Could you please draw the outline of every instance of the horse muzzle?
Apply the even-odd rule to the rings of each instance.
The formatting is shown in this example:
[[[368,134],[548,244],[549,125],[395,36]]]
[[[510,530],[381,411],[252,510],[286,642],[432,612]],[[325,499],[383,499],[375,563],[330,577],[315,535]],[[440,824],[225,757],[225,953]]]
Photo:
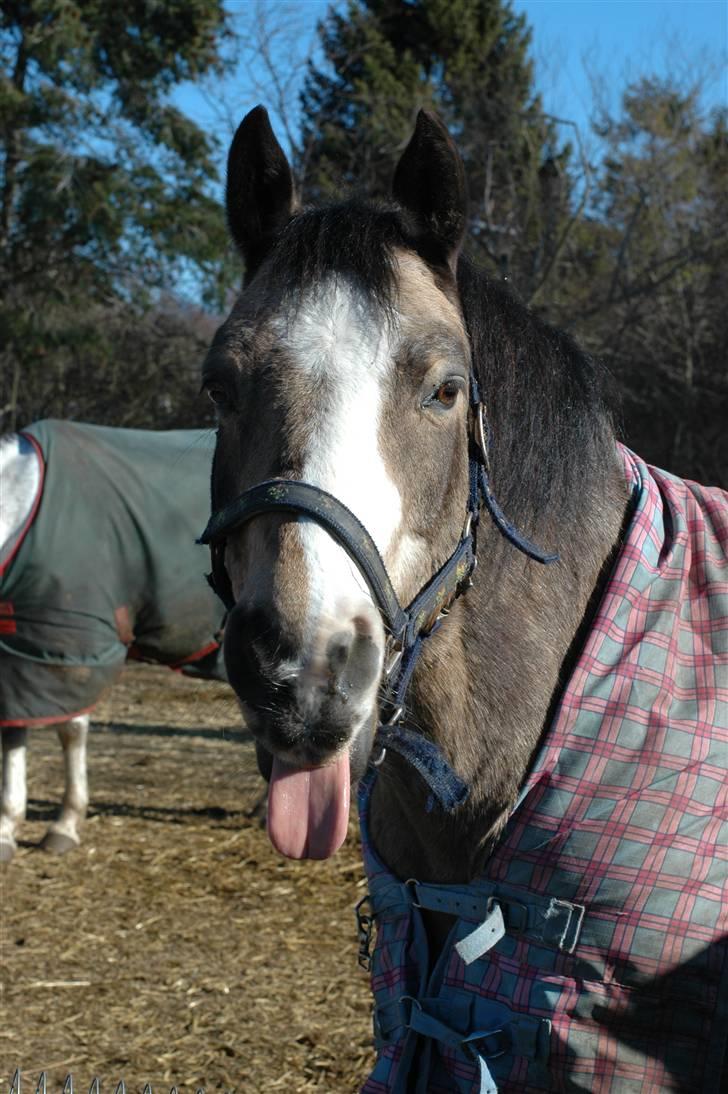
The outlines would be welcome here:
[[[351,618],[339,618],[320,628],[314,647],[291,642],[291,628],[258,609],[249,609],[242,598],[227,618],[224,651],[229,680],[244,705],[255,737],[267,750],[291,763],[319,765],[329,762],[375,714],[384,643],[381,625],[373,607],[369,615],[361,612]]]

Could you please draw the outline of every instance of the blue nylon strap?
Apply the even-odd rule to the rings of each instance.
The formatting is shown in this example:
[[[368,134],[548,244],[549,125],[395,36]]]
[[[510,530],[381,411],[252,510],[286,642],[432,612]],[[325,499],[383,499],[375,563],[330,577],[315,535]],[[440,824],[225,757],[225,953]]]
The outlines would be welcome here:
[[[437,1015],[441,1008],[437,999],[425,999],[420,1002],[407,996],[377,1009],[376,1026],[379,1032],[377,1043],[380,1047],[387,1042],[393,1032],[401,1036],[406,1030],[408,1038],[415,1033],[431,1041],[436,1041],[464,1055],[478,1064],[479,1074],[479,1094],[497,1094],[497,1089],[484,1058],[489,1054],[501,1056],[511,1041],[505,1029],[479,1031],[474,1034],[462,1034]],[[410,1077],[408,1066],[401,1076],[398,1068],[394,1091],[398,1094],[410,1089],[409,1082]],[[465,1005],[460,1016],[460,1023],[467,1028],[469,1007]],[[451,1005],[449,1009],[451,1021],[458,1018]],[[418,1064],[424,1054],[421,1050],[418,1054]]]
[[[487,1063],[505,1056],[514,1056],[541,1063],[548,1057],[551,1023],[547,1020],[512,1012],[508,1007],[483,999],[466,999],[461,996],[427,996],[417,999],[407,994],[377,1006],[375,1012],[375,1045],[379,1051],[386,1045],[405,1041],[392,1089],[394,1094],[403,1094],[411,1089],[413,1074],[420,1081],[430,1074],[431,1055],[429,1042],[439,1042],[477,1065],[479,1080],[478,1094],[496,1094],[497,1086]],[[416,1049],[412,1041],[413,1033],[425,1039],[425,1043]],[[464,1080],[462,1089],[473,1090],[469,1082]],[[416,1082],[415,1090],[425,1089]]]
[[[483,956],[505,935],[506,931],[501,907],[497,901],[493,901],[492,906],[485,918],[472,932],[455,944],[456,951],[465,964],[469,965]]]
[[[403,995],[376,1006],[374,1015],[375,1045],[379,1051],[386,1045],[399,1041],[408,1030],[415,1028],[414,1014],[423,1014],[447,1030],[447,1037],[436,1038],[453,1047],[475,1045],[489,1060],[505,1055],[520,1056],[530,1060],[544,1060],[549,1054],[548,1038],[551,1028],[550,1020],[516,1012],[506,1005],[482,997],[468,998],[461,993],[445,995],[423,996],[417,999],[410,995]],[[420,1024],[418,1031],[428,1036]]]
[[[481,507],[480,498],[480,482],[479,475],[480,463],[472,457],[469,462],[469,492],[468,511],[472,514],[473,526],[476,530],[479,524]]]
[[[434,798],[442,809],[447,812],[452,812],[466,800],[468,795],[468,787],[447,763],[439,747],[421,734],[397,725],[384,725],[379,728],[376,739],[378,744],[385,748],[390,748],[402,755],[418,772],[426,782]]]
[[[487,470],[482,464],[478,470],[481,497],[486,508],[494,523],[503,536],[515,547],[528,557],[537,562],[544,564],[549,564],[559,561],[559,553],[548,553],[542,550],[520,532],[506,517],[491,490]]]
[[[470,465],[469,509],[479,513],[481,500],[487,510],[494,524],[509,543],[534,561],[544,564],[548,564],[558,561],[560,555],[543,551],[524,535],[508,520],[493,494],[490,485],[488,454],[491,442],[490,429],[477,380],[471,371],[470,380],[470,405],[475,424]]]
[[[417,1006],[413,1006],[410,1017],[409,1028],[415,1032],[430,1039],[436,1040],[454,1049],[464,1049],[477,1062],[479,1069],[479,1094],[497,1094],[497,1089],[487,1065],[485,1058],[477,1050],[470,1037],[464,1039],[463,1035],[452,1029],[442,1022],[433,1017]],[[481,1041],[488,1033],[483,1033],[476,1038]]]
[[[393,707],[403,707],[412,676],[420,655],[425,636],[418,635],[403,655],[393,693]]]
[[[487,921],[495,906],[499,908],[505,932],[573,955],[576,950],[586,918],[586,906],[551,897],[544,897],[499,883],[491,883],[478,879],[467,885],[441,885],[413,880],[406,882],[389,882],[383,885],[373,885],[370,894],[371,911],[375,917],[406,914],[413,905],[424,910],[445,913],[466,921],[472,919],[479,926]],[[489,929],[485,929],[482,936],[472,942],[472,947],[488,940]],[[472,962],[472,950],[469,946],[466,951]],[[492,920],[491,926],[496,925],[498,920]]]
[[[421,999],[416,999],[410,995],[403,995],[378,1005],[375,1009],[375,1026],[376,1044],[378,1048],[402,1037],[405,1031],[411,1028],[411,1017],[415,1010],[424,1011],[435,1020],[445,1023],[451,1028],[454,1046],[459,1044],[467,1034],[463,1032],[456,1034],[456,1029],[465,1031],[469,1028],[472,1008],[470,1000],[463,996],[448,1000],[445,1005],[436,997],[425,996]]]

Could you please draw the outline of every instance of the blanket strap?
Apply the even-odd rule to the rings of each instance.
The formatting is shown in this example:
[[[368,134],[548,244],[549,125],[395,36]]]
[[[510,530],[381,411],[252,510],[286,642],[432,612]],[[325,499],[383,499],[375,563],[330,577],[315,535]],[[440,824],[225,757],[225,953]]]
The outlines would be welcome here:
[[[411,1039],[418,1035],[428,1042],[435,1041],[477,1064],[479,1080],[478,1094],[496,1094],[497,1088],[488,1063],[506,1055],[514,1055],[535,1061],[543,1061],[546,1057],[551,1024],[548,1020],[518,1014],[501,1005],[493,1006],[483,999],[475,1007],[470,1000],[427,998],[417,999],[405,995],[375,1008],[375,1043],[378,1050],[403,1038],[408,1039],[410,1051],[417,1051]],[[409,1067],[398,1068],[392,1094],[403,1094],[410,1079]],[[462,1029],[472,1029],[475,1025],[475,1032],[463,1034]],[[427,1052],[426,1044],[419,1051],[419,1056]],[[401,1056],[404,1061],[409,1054],[406,1048]]]
[[[465,1050],[479,1066],[479,1094],[497,1094],[497,1088],[485,1059],[502,1055],[506,1050],[499,1045],[503,1033],[502,1029],[479,1031],[465,1037],[428,1013],[420,1006],[412,1006],[408,1025],[409,1029],[430,1039],[436,1040],[453,1049]]]
[[[584,905],[513,889],[503,884],[479,879],[467,885],[442,885],[409,879],[405,882],[394,881],[374,886],[367,898],[372,919],[408,914],[411,907],[452,915],[463,921],[474,920],[474,927],[455,947],[466,964],[470,964],[498,942],[505,933],[555,948],[572,955],[575,951],[585,922],[586,910]]]

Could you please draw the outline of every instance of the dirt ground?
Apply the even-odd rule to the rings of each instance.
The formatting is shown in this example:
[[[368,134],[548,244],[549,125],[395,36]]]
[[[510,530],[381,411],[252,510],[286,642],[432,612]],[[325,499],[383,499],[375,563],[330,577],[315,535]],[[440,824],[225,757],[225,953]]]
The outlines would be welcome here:
[[[16,858],[0,872],[0,1082],[8,1090],[15,1067],[22,1068],[24,1091],[34,1090],[40,1071],[48,1071],[48,1090],[60,1090],[66,1074],[72,1071],[77,1090],[86,1090],[94,1075],[111,1091],[122,1077],[129,1088],[225,1089],[244,1092],[317,1091],[344,1094],[357,1090],[372,1060],[370,1002],[366,974],[357,967],[353,906],[364,891],[358,846],[353,829],[343,849],[330,862],[294,864],[274,854],[258,817],[249,815],[263,791],[251,744],[226,686],[194,682],[164,669],[129,667],[109,698],[96,710],[89,742],[90,808],[81,849],[59,858],[35,849],[62,796],[61,750],[54,733],[40,729],[29,734],[29,807]]]

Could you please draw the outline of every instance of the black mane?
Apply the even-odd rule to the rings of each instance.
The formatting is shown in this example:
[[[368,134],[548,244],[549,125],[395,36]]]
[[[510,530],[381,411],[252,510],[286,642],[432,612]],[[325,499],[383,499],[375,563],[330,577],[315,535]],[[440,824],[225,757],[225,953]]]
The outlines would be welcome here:
[[[554,524],[576,520],[590,494],[592,498],[614,465],[614,429],[606,369],[578,347],[568,334],[540,319],[521,303],[507,286],[492,279],[463,256],[458,265],[458,290],[472,349],[474,369],[487,410],[490,427],[490,453],[493,487],[509,518],[522,525],[529,535],[554,529]]]

